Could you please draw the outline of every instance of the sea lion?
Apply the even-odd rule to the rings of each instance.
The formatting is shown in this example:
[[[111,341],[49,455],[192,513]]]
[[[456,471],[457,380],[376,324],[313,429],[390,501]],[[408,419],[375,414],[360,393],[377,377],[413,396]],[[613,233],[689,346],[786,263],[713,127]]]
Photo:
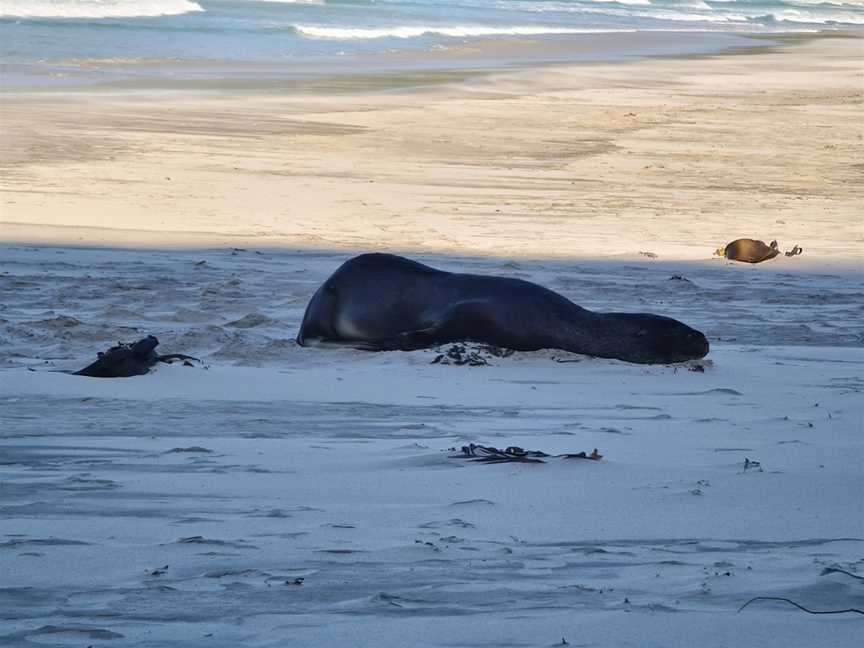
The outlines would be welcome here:
[[[157,355],[155,349],[159,343],[158,338],[149,334],[146,338],[130,344],[119,343],[105,352],[99,352],[97,360],[73,375],[106,378],[129,377],[146,374],[155,365],[159,362],[169,362],[176,359],[189,360],[198,360],[192,357],[181,354]]]
[[[716,249],[715,255],[724,257],[730,260],[752,263],[759,263],[766,260],[774,258],[780,254],[777,241],[772,241],[770,245],[766,245],[763,241],[745,238],[741,238],[731,242],[724,247]]]
[[[716,255],[732,260],[750,263],[759,263],[774,258],[780,254],[779,247],[776,239],[767,246],[762,240],[756,240],[743,238],[738,239],[715,251]],[[790,257],[803,253],[803,249],[796,245],[791,251],[785,252],[785,256]]]
[[[305,312],[297,339],[300,346],[341,345],[370,350],[413,350],[452,342],[473,341],[508,349],[528,351],[550,348],[638,363],[673,363],[704,357],[710,349],[704,334],[676,320],[658,315],[641,313],[598,313],[583,308],[551,290],[521,279],[445,272],[399,256],[376,253],[357,256],[347,261],[316,291]]]

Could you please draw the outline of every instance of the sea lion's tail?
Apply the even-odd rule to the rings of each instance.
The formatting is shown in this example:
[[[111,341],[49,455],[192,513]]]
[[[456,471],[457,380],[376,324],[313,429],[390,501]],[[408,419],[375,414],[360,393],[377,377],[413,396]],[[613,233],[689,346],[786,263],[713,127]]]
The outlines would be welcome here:
[[[714,255],[718,256],[723,257],[725,256],[726,248],[726,246],[722,246],[724,247],[717,248],[714,253]]]

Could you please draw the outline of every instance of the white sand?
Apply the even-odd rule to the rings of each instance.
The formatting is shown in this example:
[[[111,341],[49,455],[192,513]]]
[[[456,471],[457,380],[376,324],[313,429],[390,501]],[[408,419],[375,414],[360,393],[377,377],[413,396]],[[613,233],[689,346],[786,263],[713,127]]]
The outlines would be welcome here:
[[[391,140],[376,153],[338,138],[292,149],[333,170],[303,179],[227,172],[228,165],[276,164],[271,133],[232,149],[228,161],[219,134],[199,141],[200,149],[169,148],[168,121],[142,137],[140,155],[125,154],[113,165],[75,149],[94,134],[60,128],[51,139],[46,101],[31,113],[31,145],[5,181],[0,276],[0,630],[2,645],[245,646],[554,646],[564,638],[571,646],[851,646],[861,639],[860,615],[811,616],[780,603],[764,602],[736,611],[753,596],[783,596],[817,610],[864,607],[864,581],[826,567],[864,575],[864,310],[861,283],[861,225],[846,153],[825,153],[823,134],[853,133],[850,77],[806,76],[820,66],[849,69],[849,49],[822,42],[786,54],[589,68],[634,84],[615,98],[624,114],[652,93],[655,102],[702,101],[723,70],[733,78],[707,109],[666,127],[682,154],[666,176],[634,171],[632,184],[594,158],[596,173],[556,216],[543,212],[557,197],[547,181],[558,162],[533,168],[522,186],[492,163],[458,172],[453,149],[442,149],[442,166],[416,166],[414,185],[401,176],[367,192],[354,165],[364,154],[378,170],[396,162],[399,147]],[[434,351],[383,354],[298,348],[292,341],[309,296],[353,248],[392,247],[441,268],[524,277],[596,310],[647,310],[676,317],[705,332],[713,345],[703,371],[582,358],[559,352],[517,354],[480,368],[433,365]],[[161,338],[160,350],[201,356],[205,367],[163,366],[148,376],[123,380],[84,379],[60,372],[88,364],[97,350],[150,333]],[[814,131],[785,133],[787,161],[772,180],[739,167],[759,101],[776,117],[795,96],[794,110]],[[427,113],[416,94],[368,98],[371,120],[390,99],[419,129],[452,110],[454,123],[485,102],[534,102],[544,110],[559,100],[556,92],[469,100],[474,87],[437,93]],[[564,452],[600,449],[603,460],[487,465],[448,458],[448,449],[472,442]],[[752,267],[707,258],[732,232],[803,244],[806,255]],[[301,237],[298,222],[261,223],[254,219],[290,189],[319,234]],[[443,202],[472,199],[471,218],[411,208],[389,229],[383,204],[408,206],[435,192]],[[719,187],[709,188],[703,171],[691,193],[678,193],[688,150],[700,160],[691,172],[716,164]],[[695,132],[721,124],[733,156],[712,158]],[[495,217],[508,178],[532,216]],[[93,103],[113,107],[117,138],[131,138],[129,103]],[[73,160],[32,154],[48,140],[70,143]],[[590,112],[591,100],[573,90],[561,112]],[[160,159],[179,188],[154,181]],[[497,179],[487,188],[465,186],[482,171]],[[71,246],[75,237],[133,248]],[[571,210],[583,216],[563,230],[553,224]],[[659,134],[646,139],[639,155],[654,156]],[[771,77],[763,63],[804,73]],[[630,214],[644,229],[621,225],[618,214]],[[482,92],[511,92],[504,78]],[[622,191],[620,209],[608,204],[609,191]],[[752,111],[731,118],[743,96]],[[861,142],[836,142],[858,156]],[[627,165],[618,148],[609,161]],[[165,225],[151,220],[169,210]]]

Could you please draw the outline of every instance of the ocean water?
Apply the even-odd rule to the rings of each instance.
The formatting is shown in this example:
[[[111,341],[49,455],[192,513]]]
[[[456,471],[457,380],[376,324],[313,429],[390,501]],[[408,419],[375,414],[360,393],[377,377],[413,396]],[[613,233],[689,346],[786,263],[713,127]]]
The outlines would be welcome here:
[[[348,67],[360,60],[386,67],[384,61],[395,60],[423,62],[423,53],[438,53],[478,40],[547,40],[562,43],[586,42],[600,34],[640,34],[643,38],[617,38],[617,54],[628,55],[720,50],[742,35],[857,28],[864,25],[864,0],[265,0],[0,0],[0,43],[5,85],[46,72],[55,80],[76,66],[88,65],[90,74],[100,65],[102,74],[113,64],[116,72],[122,66],[175,62],[237,62],[279,64],[287,68],[313,63]],[[675,33],[688,33],[690,38],[676,38]],[[603,57],[616,55],[607,48]]]

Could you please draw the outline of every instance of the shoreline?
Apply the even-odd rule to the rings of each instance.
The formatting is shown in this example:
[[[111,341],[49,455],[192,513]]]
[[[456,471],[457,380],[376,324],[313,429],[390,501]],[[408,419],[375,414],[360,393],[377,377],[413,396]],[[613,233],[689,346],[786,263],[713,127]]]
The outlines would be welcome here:
[[[764,33],[706,32],[681,30],[590,33],[573,37],[475,39],[437,50],[421,49],[355,56],[344,60],[313,60],[292,62],[203,59],[197,60],[72,59],[31,63],[5,63],[5,81],[0,86],[0,96],[101,92],[108,93],[138,92],[221,93],[225,92],[310,94],[417,89],[515,71],[563,66],[636,62],[654,59],[695,59],[770,51],[793,43],[825,38],[861,38],[863,30]],[[34,70],[29,76],[31,83],[15,83],[16,70]],[[716,39],[710,45],[701,41],[706,37]]]
[[[554,265],[573,262],[596,268],[614,269],[623,265],[633,268],[653,269],[672,273],[711,268],[712,266],[749,267],[747,263],[731,262],[705,251],[703,257],[650,257],[651,250],[604,255],[556,253],[550,252],[528,256],[518,253],[503,255],[488,251],[444,250],[389,247],[385,249],[331,245],[321,247],[292,240],[269,237],[250,238],[241,234],[233,237],[205,232],[172,232],[158,240],[152,240],[153,231],[116,228],[94,228],[67,226],[75,230],[77,237],[73,240],[64,226],[0,222],[0,258],[12,251],[31,249],[73,252],[137,253],[162,252],[184,255],[242,252],[314,258],[324,256],[331,258],[336,262],[371,251],[383,252],[410,257],[422,257],[424,263],[445,265],[451,261],[458,264],[474,261],[513,263],[546,263]],[[823,258],[804,257],[794,259],[794,265],[784,264],[782,255],[775,260],[770,260],[759,265],[759,272],[764,274],[791,273],[798,275],[817,275],[829,272],[835,275],[864,275],[864,260],[858,255]]]

